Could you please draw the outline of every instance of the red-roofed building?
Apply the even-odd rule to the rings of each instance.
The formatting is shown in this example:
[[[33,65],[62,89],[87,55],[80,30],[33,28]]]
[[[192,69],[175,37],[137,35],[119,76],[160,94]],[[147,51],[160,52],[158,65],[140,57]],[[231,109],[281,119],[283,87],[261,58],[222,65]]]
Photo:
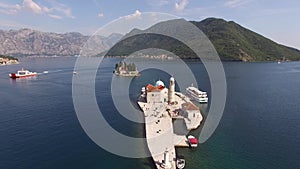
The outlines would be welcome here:
[[[167,101],[168,90],[169,89],[165,88],[164,84],[160,81],[160,83],[155,83],[160,85],[156,86],[155,86],[151,84],[149,84],[145,87],[146,91],[147,104],[148,103],[162,103]]]
[[[194,104],[190,102],[186,102],[188,103],[183,103],[182,106],[184,110],[199,110],[199,108]]]
[[[186,102],[188,103],[183,103],[182,105],[182,109],[187,115],[188,119],[194,119],[196,117],[201,116],[201,114],[199,108],[194,104],[190,102]]]

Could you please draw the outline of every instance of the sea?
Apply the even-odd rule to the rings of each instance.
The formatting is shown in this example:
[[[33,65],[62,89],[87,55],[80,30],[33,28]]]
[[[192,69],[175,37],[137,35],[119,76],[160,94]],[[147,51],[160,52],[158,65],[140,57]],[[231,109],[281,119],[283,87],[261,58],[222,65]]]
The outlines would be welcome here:
[[[20,64],[0,66],[0,169],[119,169],[155,169],[154,162],[149,158],[131,158],[123,157],[113,154],[94,143],[84,131],[79,122],[74,108],[72,96],[72,78],[81,74],[72,74],[77,57],[50,57],[48,58],[20,58]],[[249,63],[237,62],[223,62],[227,85],[227,95],[223,115],[217,128],[210,138],[195,149],[183,148],[176,148],[177,154],[185,156],[187,169],[300,169],[300,62],[284,62],[280,64],[272,62]],[[143,137],[145,133],[143,124],[130,121],[118,114],[111,96],[111,80],[113,76],[112,71],[120,59],[116,58],[107,58],[102,61],[95,79],[95,93],[97,100],[101,100],[102,112],[105,118],[113,128],[121,133],[134,137]],[[130,80],[129,99],[134,105],[143,85],[161,80],[167,83],[171,75],[163,71],[155,69],[142,71],[141,77],[127,78],[122,78],[126,81]],[[203,63],[186,61],[186,63],[195,75],[199,87],[211,96],[211,90],[210,81]],[[23,68],[40,73],[36,78],[16,79],[10,79],[8,74]],[[207,104],[197,104],[200,108],[204,117],[204,123],[211,103]],[[109,137],[109,133],[98,131],[103,137]],[[191,133],[201,133],[201,127]],[[171,65],[177,61],[164,61]],[[133,145],[132,150],[136,149]]]

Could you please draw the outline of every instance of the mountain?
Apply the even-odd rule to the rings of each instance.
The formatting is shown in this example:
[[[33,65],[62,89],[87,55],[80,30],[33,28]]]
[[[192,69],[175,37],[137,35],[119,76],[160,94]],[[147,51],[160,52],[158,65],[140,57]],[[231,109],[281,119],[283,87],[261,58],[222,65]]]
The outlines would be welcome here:
[[[0,54],[14,56],[31,56],[36,55],[41,56],[51,56],[56,55],[63,56],[78,55],[83,45],[90,39],[86,49],[86,55],[97,53],[104,54],[108,49],[107,56],[120,56],[129,55],[134,52],[149,48],[154,48],[163,49],[172,52],[182,58],[196,58],[195,53],[182,43],[172,38],[161,35],[147,33],[148,30],[162,30],[166,31],[173,26],[175,19],[170,21],[160,22],[145,30],[134,29],[124,36],[120,34],[112,34],[106,37],[96,35],[92,37],[83,35],[79,33],[73,32],[63,34],[44,32],[29,29],[11,30],[0,30]],[[300,60],[300,51],[277,43],[241,26],[233,21],[226,21],[222,19],[212,18],[208,18],[199,22],[195,21],[189,21],[203,31],[212,43],[222,60],[239,61],[259,61]],[[153,55],[160,54],[151,51]],[[184,32],[189,36],[188,30]],[[135,35],[142,32],[144,34]],[[179,30],[181,28],[177,24]]]
[[[54,56],[52,55],[67,56],[78,55],[81,49],[81,48],[90,37],[83,35],[79,33],[73,32],[63,34],[44,32],[28,29],[22,29],[18,30],[0,30],[0,54],[6,55],[17,56]],[[100,48],[108,49],[123,36],[120,34],[113,34],[107,37],[97,36],[92,37],[98,40],[98,42],[101,41],[101,45]]]
[[[266,61],[289,60],[300,60],[300,51],[277,43],[241,26],[233,21],[226,21],[222,19],[212,18],[208,18],[199,22],[193,21],[189,21],[203,31],[212,43],[222,60],[239,61]],[[110,49],[107,55],[128,55],[133,52],[148,48],[155,48],[164,49],[174,53],[182,58],[196,58],[195,53],[191,51],[188,47],[172,38],[161,35],[146,33],[150,30],[165,29],[169,26],[174,23],[174,20],[159,23],[145,30],[134,29],[123,37],[115,46]],[[144,33],[145,34],[135,35],[138,33]],[[188,36],[188,30],[187,32],[186,36]]]
[[[296,49],[285,46],[277,43],[267,38],[241,26],[233,21],[226,21],[222,19],[209,18],[199,22],[191,22],[204,32],[208,37],[211,41],[217,50],[220,56],[224,59],[236,60],[253,61],[279,60],[281,60],[284,58],[290,60],[300,60],[300,51]]]

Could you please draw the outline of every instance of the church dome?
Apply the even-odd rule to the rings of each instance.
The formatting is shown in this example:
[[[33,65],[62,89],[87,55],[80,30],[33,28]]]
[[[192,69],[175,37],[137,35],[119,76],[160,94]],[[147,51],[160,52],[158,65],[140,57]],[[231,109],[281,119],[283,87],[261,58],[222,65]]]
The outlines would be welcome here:
[[[163,86],[164,87],[165,86],[163,82],[160,80],[158,80],[155,84],[155,86]]]

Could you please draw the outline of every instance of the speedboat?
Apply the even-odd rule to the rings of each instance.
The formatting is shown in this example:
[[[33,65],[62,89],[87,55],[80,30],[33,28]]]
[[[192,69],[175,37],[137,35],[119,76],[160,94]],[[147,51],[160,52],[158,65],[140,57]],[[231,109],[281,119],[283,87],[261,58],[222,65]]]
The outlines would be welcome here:
[[[21,78],[35,76],[39,75],[36,73],[38,72],[30,72],[29,70],[25,70],[22,68],[23,69],[16,72],[18,73],[13,73],[9,74],[9,77],[14,79],[17,78]]]
[[[191,148],[192,147],[194,148],[197,147],[198,143],[198,139],[191,135],[189,135],[188,138],[188,142]]]
[[[179,157],[178,157],[176,161],[176,165],[178,169],[183,169],[185,166],[185,158],[184,160],[183,156]]]

